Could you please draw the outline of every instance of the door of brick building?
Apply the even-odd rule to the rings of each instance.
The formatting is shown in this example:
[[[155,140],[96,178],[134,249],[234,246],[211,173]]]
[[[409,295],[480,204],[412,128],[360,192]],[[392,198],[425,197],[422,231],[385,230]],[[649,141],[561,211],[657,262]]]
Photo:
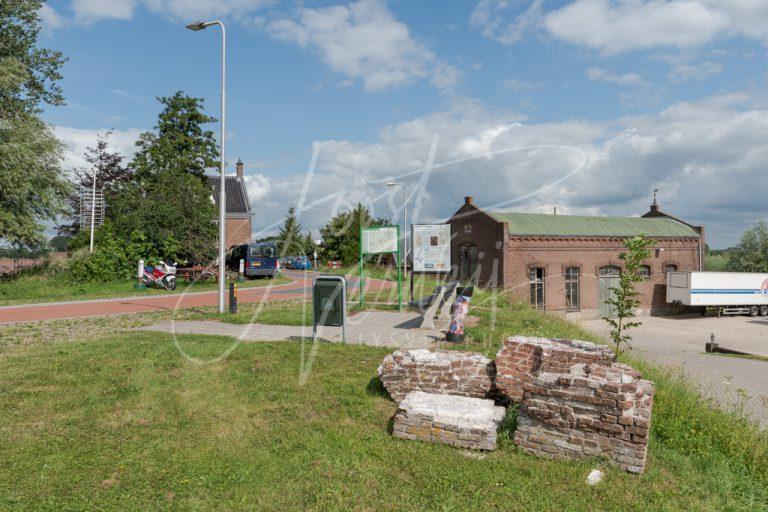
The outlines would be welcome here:
[[[459,279],[465,282],[474,282],[476,276],[478,256],[477,246],[473,245],[462,245],[459,249]]]
[[[606,302],[615,296],[615,290],[619,285],[620,268],[615,266],[606,266],[599,269],[598,303],[599,317],[605,317],[612,318],[616,316],[616,307]]]

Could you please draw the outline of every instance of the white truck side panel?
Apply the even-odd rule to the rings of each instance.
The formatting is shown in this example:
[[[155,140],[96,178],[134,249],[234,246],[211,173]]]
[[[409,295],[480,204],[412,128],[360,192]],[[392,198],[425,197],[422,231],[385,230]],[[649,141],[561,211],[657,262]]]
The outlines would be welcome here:
[[[669,272],[667,276],[667,302],[695,306],[735,306],[768,305],[768,273],[705,272]]]

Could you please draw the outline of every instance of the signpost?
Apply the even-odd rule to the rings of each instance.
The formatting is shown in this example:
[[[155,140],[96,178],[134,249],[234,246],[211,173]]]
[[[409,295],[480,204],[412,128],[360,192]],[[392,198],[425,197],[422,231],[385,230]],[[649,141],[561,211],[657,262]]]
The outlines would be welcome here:
[[[413,271],[417,272],[442,273],[449,272],[451,268],[451,224],[412,225],[412,237]]]
[[[415,224],[411,226],[412,232],[411,240],[412,246],[412,268],[410,286],[413,295],[413,281],[415,273],[447,273],[451,271],[451,224]]]
[[[363,261],[364,255],[396,253],[397,273],[398,307],[402,308],[401,277],[400,265],[402,256],[399,243],[400,237],[400,226],[388,226],[364,228],[361,225],[360,236],[359,265],[360,275],[359,287],[360,295],[360,305],[362,306],[364,302],[364,274]]]
[[[319,276],[314,279],[313,286],[313,343],[315,342],[317,333],[317,326],[342,326],[342,339],[346,343],[346,279],[342,276]]]

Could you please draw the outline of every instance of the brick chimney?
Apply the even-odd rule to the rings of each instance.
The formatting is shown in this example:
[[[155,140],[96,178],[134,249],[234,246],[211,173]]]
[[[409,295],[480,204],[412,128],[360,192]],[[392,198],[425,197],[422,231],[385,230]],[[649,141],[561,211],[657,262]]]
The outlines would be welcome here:
[[[465,205],[472,205],[473,203],[473,196],[465,196],[464,201],[465,199]]]
[[[243,172],[244,166],[243,162],[239,159],[236,163],[236,176],[242,180],[244,177]]]

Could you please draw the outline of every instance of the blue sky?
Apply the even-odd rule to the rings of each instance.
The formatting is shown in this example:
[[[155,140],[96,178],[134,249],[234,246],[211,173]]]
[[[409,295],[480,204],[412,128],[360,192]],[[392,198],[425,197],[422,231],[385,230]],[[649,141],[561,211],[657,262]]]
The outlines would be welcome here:
[[[305,205],[302,222],[311,229],[323,224],[330,214],[359,200],[369,202],[379,215],[396,218],[398,201],[381,185],[393,176],[406,181],[414,192],[411,198],[416,223],[443,219],[457,209],[463,195],[473,195],[481,206],[531,211],[585,214],[634,215],[643,214],[656,187],[664,210],[707,227],[710,244],[720,248],[734,243],[742,230],[765,216],[768,111],[765,92],[768,2],[733,0],[420,1],[274,2],[263,0],[50,0],[41,13],[44,23],[43,43],[69,56],[62,85],[69,105],[50,109],[44,115],[68,146],[66,166],[81,165],[80,153],[99,133],[112,128],[114,145],[130,156],[137,134],[152,127],[159,109],[154,97],[180,90],[206,99],[207,112],[219,117],[219,32],[214,28],[196,34],[183,28],[187,22],[218,17],[228,25],[228,161],[244,160],[249,188],[256,211],[256,230],[272,231],[289,204]],[[311,183],[302,194],[314,147],[318,155]],[[438,168],[424,179],[431,151]]]

